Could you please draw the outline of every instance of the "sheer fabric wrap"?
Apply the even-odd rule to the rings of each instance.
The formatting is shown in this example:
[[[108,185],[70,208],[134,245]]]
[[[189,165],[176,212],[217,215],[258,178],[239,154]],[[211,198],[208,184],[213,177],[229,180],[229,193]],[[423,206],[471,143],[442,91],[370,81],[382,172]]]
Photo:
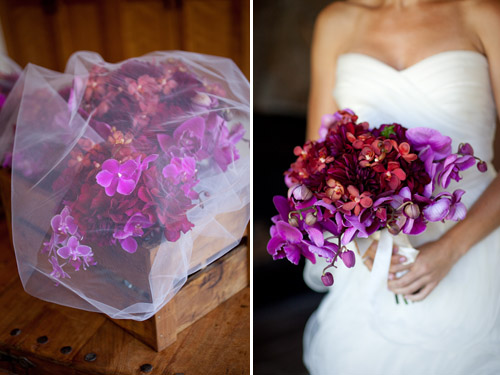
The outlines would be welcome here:
[[[13,120],[18,114],[11,111],[16,109],[16,105],[6,105],[9,95],[15,98],[8,101],[14,101],[19,99],[10,94],[22,71],[22,70],[15,62],[5,55],[0,55],[0,150],[6,150],[10,150],[6,156],[4,151],[0,155],[3,166],[10,166],[11,160],[11,153],[14,137],[14,128],[15,120]],[[10,124],[10,126],[6,126],[6,124]]]
[[[12,162],[12,213],[13,239],[20,276],[25,290],[34,296],[52,302],[85,310],[102,312],[113,318],[145,320],[162,308],[181,288],[188,276],[223,255],[239,243],[249,219],[249,83],[231,59],[175,51],[153,53],[116,64],[106,63],[97,53],[77,52],[69,60],[64,74],[28,64],[14,90],[19,95],[17,101],[9,103],[16,114],[16,130]]]

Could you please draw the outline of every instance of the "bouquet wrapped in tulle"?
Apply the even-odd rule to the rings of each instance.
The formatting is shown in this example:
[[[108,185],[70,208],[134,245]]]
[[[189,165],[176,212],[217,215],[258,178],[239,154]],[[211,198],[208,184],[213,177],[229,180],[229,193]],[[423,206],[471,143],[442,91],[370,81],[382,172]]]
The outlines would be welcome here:
[[[0,138],[0,148],[5,147],[12,147],[14,135],[14,130],[11,126],[6,132],[7,128],[2,124],[5,124],[13,114],[7,111],[3,111],[7,98],[20,75],[22,70],[17,64],[8,57],[4,55],[0,55],[0,113],[5,112],[0,117],[0,126],[2,126],[2,135]],[[11,158],[10,159],[11,154],[9,153],[6,161],[4,155],[2,155],[2,162],[6,162],[5,167],[10,166]],[[6,106],[11,109],[16,106]],[[5,143],[5,146],[2,144]]]
[[[18,96],[14,148],[1,150],[7,162],[12,151],[12,205],[13,237],[21,279],[26,290],[39,298],[83,309],[103,312],[114,318],[146,319],[160,309],[182,286],[187,276],[221,256],[239,242],[249,219],[249,84],[233,62],[227,59],[184,52],[160,52],[114,64],[105,63],[99,55],[80,51],[71,57],[63,75],[29,64],[14,89]]]
[[[274,202],[279,214],[272,219],[271,238],[268,244],[268,252],[276,259],[286,258],[296,265],[302,256],[314,263],[317,256],[325,258],[329,264],[323,272],[322,281],[326,286],[333,285],[333,275],[325,270],[335,265],[339,257],[348,268],[354,266],[355,254],[345,246],[355,238],[366,238],[377,231],[385,228],[393,235],[400,233],[416,235],[425,231],[427,223],[448,220],[460,220],[465,217],[466,208],[461,201],[464,190],[446,191],[451,179],[459,181],[461,172],[475,165],[477,160],[470,144],[461,144],[457,153],[452,152],[451,139],[430,128],[417,128],[407,129],[398,124],[387,124],[370,129],[367,122],[357,123],[358,118],[351,110],[344,110],[331,115],[324,116],[319,141],[309,141],[304,146],[293,149],[297,159],[285,174],[285,182],[289,188],[287,197],[275,196]],[[476,167],[481,171],[486,171],[486,163],[479,161]]]

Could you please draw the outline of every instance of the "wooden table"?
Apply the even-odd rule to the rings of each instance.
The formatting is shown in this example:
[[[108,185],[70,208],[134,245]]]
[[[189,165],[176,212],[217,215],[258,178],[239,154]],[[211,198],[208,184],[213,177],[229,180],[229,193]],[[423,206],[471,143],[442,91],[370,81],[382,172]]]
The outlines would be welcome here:
[[[58,375],[105,374],[166,374],[170,375],[219,374],[250,374],[250,297],[249,286],[180,333],[175,344],[158,353],[136,339],[102,315],[61,306],[39,300],[25,293],[19,279],[13,250],[10,246],[6,224],[4,218],[0,222],[0,374]]]

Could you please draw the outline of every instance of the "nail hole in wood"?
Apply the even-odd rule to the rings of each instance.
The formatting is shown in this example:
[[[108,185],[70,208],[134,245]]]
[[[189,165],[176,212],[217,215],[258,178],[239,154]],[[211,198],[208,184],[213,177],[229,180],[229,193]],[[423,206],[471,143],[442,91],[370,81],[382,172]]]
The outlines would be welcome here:
[[[86,354],[84,358],[84,360],[88,362],[92,362],[96,360],[97,356],[95,353],[91,352],[91,353]]]
[[[21,332],[21,330],[17,328],[16,328],[14,329],[10,332],[11,337],[12,336],[16,336],[20,334]]]
[[[151,364],[145,363],[147,364],[144,364],[140,366],[140,370],[145,373],[148,373],[152,371],[153,367]]]
[[[48,342],[48,337],[46,336],[41,336],[37,338],[37,342],[41,344],[44,344]]]
[[[60,351],[63,354],[68,354],[72,351],[72,347],[70,346],[65,346],[61,348]]]

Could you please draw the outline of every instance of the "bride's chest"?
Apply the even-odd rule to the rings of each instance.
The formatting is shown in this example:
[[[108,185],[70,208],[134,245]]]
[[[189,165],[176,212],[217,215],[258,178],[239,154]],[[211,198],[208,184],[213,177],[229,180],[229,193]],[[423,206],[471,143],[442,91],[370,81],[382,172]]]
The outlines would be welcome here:
[[[477,50],[475,35],[466,24],[463,16],[456,7],[446,6],[417,11],[397,11],[393,10],[368,12],[356,22],[356,26],[345,53],[352,52],[362,53],[373,57],[398,70],[403,70],[428,57],[443,51],[452,50]]]

